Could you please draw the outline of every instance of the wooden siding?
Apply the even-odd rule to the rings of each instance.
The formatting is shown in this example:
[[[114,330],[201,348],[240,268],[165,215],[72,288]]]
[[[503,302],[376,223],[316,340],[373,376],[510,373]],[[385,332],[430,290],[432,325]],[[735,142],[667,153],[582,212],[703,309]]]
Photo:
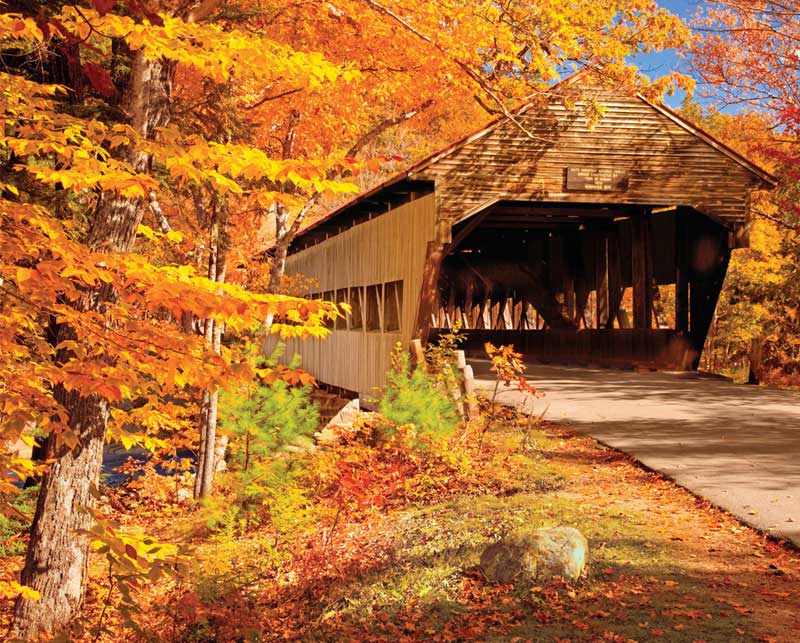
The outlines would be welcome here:
[[[571,110],[555,102],[544,110],[530,109],[516,117],[536,138],[531,138],[512,122],[504,121],[480,138],[436,159],[412,173],[414,179],[435,180],[438,209],[443,222],[452,224],[481,209],[482,205],[501,199],[552,202],[585,202],[664,206],[681,205],[690,206],[731,226],[743,223],[747,216],[749,194],[762,181],[744,166],[689,131],[667,115],[639,98],[600,94],[597,100],[607,109],[600,123],[591,129],[580,109]],[[589,168],[627,176],[624,189],[603,191],[574,191],[564,189],[567,168]]]
[[[484,344],[489,341],[497,345],[511,345],[527,359],[539,362],[630,368],[684,369],[699,354],[691,347],[691,339],[686,334],[672,330],[642,329],[586,330],[575,331],[553,330],[462,330],[465,340],[461,346],[470,357],[485,358]],[[433,338],[450,331],[446,329],[434,329],[432,333]]]
[[[406,345],[410,340],[417,313],[423,269],[428,242],[435,238],[435,195],[430,194],[400,206],[381,216],[355,226],[313,246],[288,257],[286,274],[298,273],[317,280],[319,285],[315,292],[333,291],[337,289],[371,285],[403,280],[403,294],[400,332],[380,332],[360,330],[336,330],[326,339],[291,340],[287,342],[286,359],[298,352],[303,357],[302,366],[321,382],[369,395],[384,384],[384,376],[389,367],[389,357],[395,343],[399,341]]]

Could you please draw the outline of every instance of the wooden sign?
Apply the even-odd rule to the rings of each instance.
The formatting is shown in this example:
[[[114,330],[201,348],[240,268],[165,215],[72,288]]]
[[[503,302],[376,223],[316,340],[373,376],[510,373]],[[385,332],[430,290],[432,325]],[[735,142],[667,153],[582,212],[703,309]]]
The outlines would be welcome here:
[[[600,191],[605,192],[625,190],[627,187],[628,178],[626,172],[607,168],[601,168],[585,167],[573,168],[571,167],[566,169],[566,191]]]

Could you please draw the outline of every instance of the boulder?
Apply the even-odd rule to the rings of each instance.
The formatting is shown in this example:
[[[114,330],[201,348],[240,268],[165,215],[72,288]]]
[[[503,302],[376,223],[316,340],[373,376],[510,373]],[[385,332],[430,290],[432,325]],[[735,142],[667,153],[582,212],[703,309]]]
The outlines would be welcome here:
[[[354,423],[361,413],[359,398],[356,398],[347,403],[319,432],[315,433],[315,439],[320,446],[331,446],[339,443],[340,437],[338,429],[342,428],[351,430]]]
[[[588,541],[577,529],[570,527],[552,527],[517,533],[491,545],[484,550],[480,559],[480,567],[485,577],[490,581],[504,584],[547,580],[556,577],[572,580],[579,578],[586,564],[588,557]]]

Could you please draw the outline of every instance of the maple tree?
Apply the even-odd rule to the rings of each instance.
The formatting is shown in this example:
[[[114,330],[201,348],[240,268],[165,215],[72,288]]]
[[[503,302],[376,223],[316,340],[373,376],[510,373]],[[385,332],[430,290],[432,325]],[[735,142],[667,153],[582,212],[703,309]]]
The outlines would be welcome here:
[[[758,159],[775,173],[780,183],[774,193],[753,203],[752,248],[735,256],[712,336],[712,347],[723,344],[728,362],[736,362],[744,355],[750,366],[751,382],[766,376],[777,383],[791,382],[797,376],[800,357],[796,309],[800,300],[800,276],[796,268],[800,250],[796,233],[800,222],[800,173],[800,89],[797,82],[800,64],[797,46],[800,30],[797,18],[800,4],[794,0],[784,2],[721,0],[708,3],[695,19],[698,36],[692,50],[691,65],[703,84],[703,90],[719,106],[740,111],[735,116],[718,114],[706,118],[720,137]]]
[[[74,65],[86,60],[78,73],[91,88],[43,84],[20,73],[3,73],[2,110],[9,127],[0,142],[4,155],[2,215],[3,349],[9,357],[3,368],[3,439],[31,439],[24,431],[33,427],[47,436],[46,468],[5,454],[1,469],[23,478],[44,471],[21,583],[32,589],[17,600],[16,632],[25,637],[63,628],[80,608],[84,591],[91,515],[78,510],[93,505],[92,489],[99,477],[104,439],[122,436],[144,416],[152,424],[169,425],[169,407],[160,402],[166,397],[187,397],[187,387],[214,390],[253,373],[244,355],[183,335],[175,322],[187,311],[239,331],[255,328],[270,314],[282,321],[274,330],[294,335],[325,334],[323,319],[336,313],[333,306],[286,297],[258,295],[198,276],[191,265],[153,265],[141,254],[131,254],[145,209],[160,185],[151,168],[158,162],[176,183],[194,176],[213,182],[218,193],[242,192],[236,180],[243,175],[287,176],[302,167],[307,182],[325,191],[324,165],[307,163],[282,164],[267,157],[167,131],[173,66],[185,64],[218,81],[230,75],[237,64],[268,74],[290,74],[311,84],[335,79],[339,70],[317,56],[300,54],[270,41],[200,22],[216,3],[194,3],[180,15],[142,13],[143,8],[131,2],[131,16],[107,13],[114,3],[96,3],[94,7],[65,6],[56,16],[32,18],[7,13],[0,17],[7,47],[48,47]],[[122,46],[130,71],[118,85],[103,65],[119,55]],[[123,110],[112,117],[95,118],[114,96]],[[86,106],[90,118],[69,107],[71,100]],[[12,479],[6,479],[3,493],[13,492]],[[73,44],[84,48],[77,60]]]
[[[390,172],[400,164],[406,165],[443,146],[498,115],[506,115],[522,100],[544,99],[546,92],[561,75],[586,67],[601,68],[606,76],[628,87],[637,86],[655,96],[685,79],[672,74],[648,84],[625,60],[634,53],[657,50],[687,42],[688,32],[679,19],[649,0],[616,0],[600,6],[589,0],[565,4],[551,0],[500,4],[478,0],[430,3],[410,1],[336,0],[321,7],[313,3],[260,3],[262,14],[253,21],[264,34],[286,39],[293,48],[321,50],[328,59],[358,71],[344,92],[329,84],[317,97],[301,91],[289,80],[258,91],[246,105],[248,119],[268,126],[254,130],[254,141],[284,158],[325,155],[338,152],[349,158],[372,153],[365,161],[374,183],[382,161]],[[289,200],[276,200],[271,213],[274,230],[271,260],[270,290],[278,289],[288,247],[307,219],[332,204],[307,191],[293,210]],[[378,143],[388,138],[402,124],[406,143],[390,151]]]

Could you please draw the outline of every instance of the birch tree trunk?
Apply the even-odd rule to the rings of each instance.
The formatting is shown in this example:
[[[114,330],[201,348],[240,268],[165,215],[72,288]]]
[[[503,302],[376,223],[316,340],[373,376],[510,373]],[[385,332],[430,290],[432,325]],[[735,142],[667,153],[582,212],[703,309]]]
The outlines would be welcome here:
[[[79,613],[83,602],[89,555],[89,538],[80,532],[91,526],[92,518],[79,509],[95,505],[90,489],[99,482],[109,407],[109,401],[97,395],[81,396],[79,391],[68,392],[59,387],[53,393],[67,411],[69,426],[77,438],[78,446],[74,449],[49,450],[57,459],[43,477],[21,581],[41,593],[40,600],[19,599],[15,607],[13,635],[25,639],[36,637],[42,631],[51,633],[64,630]],[[124,99],[132,126],[144,137],[151,137],[156,129],[169,121],[171,81],[171,65],[163,60],[148,60],[138,51],[132,59],[131,77]],[[132,247],[145,204],[140,200],[106,194],[102,197],[88,234],[88,243],[95,251],[128,252]],[[115,298],[113,288],[99,287],[87,291],[73,306],[80,311],[103,312],[106,304]],[[150,160],[147,155],[131,147],[124,154],[137,171],[147,171]],[[58,341],[75,335],[71,328],[60,328]]]
[[[198,456],[194,487],[194,497],[198,499],[207,497],[212,491],[217,462],[216,452],[219,447],[217,443],[217,431],[219,396],[219,390],[212,390],[205,389],[202,396]],[[212,214],[213,218],[210,236],[210,248],[208,270],[209,280],[224,284],[226,276],[228,243],[227,238],[227,221],[225,215],[221,216],[215,203]],[[206,319],[204,327],[205,339],[215,353],[220,354],[224,326],[212,319]]]

